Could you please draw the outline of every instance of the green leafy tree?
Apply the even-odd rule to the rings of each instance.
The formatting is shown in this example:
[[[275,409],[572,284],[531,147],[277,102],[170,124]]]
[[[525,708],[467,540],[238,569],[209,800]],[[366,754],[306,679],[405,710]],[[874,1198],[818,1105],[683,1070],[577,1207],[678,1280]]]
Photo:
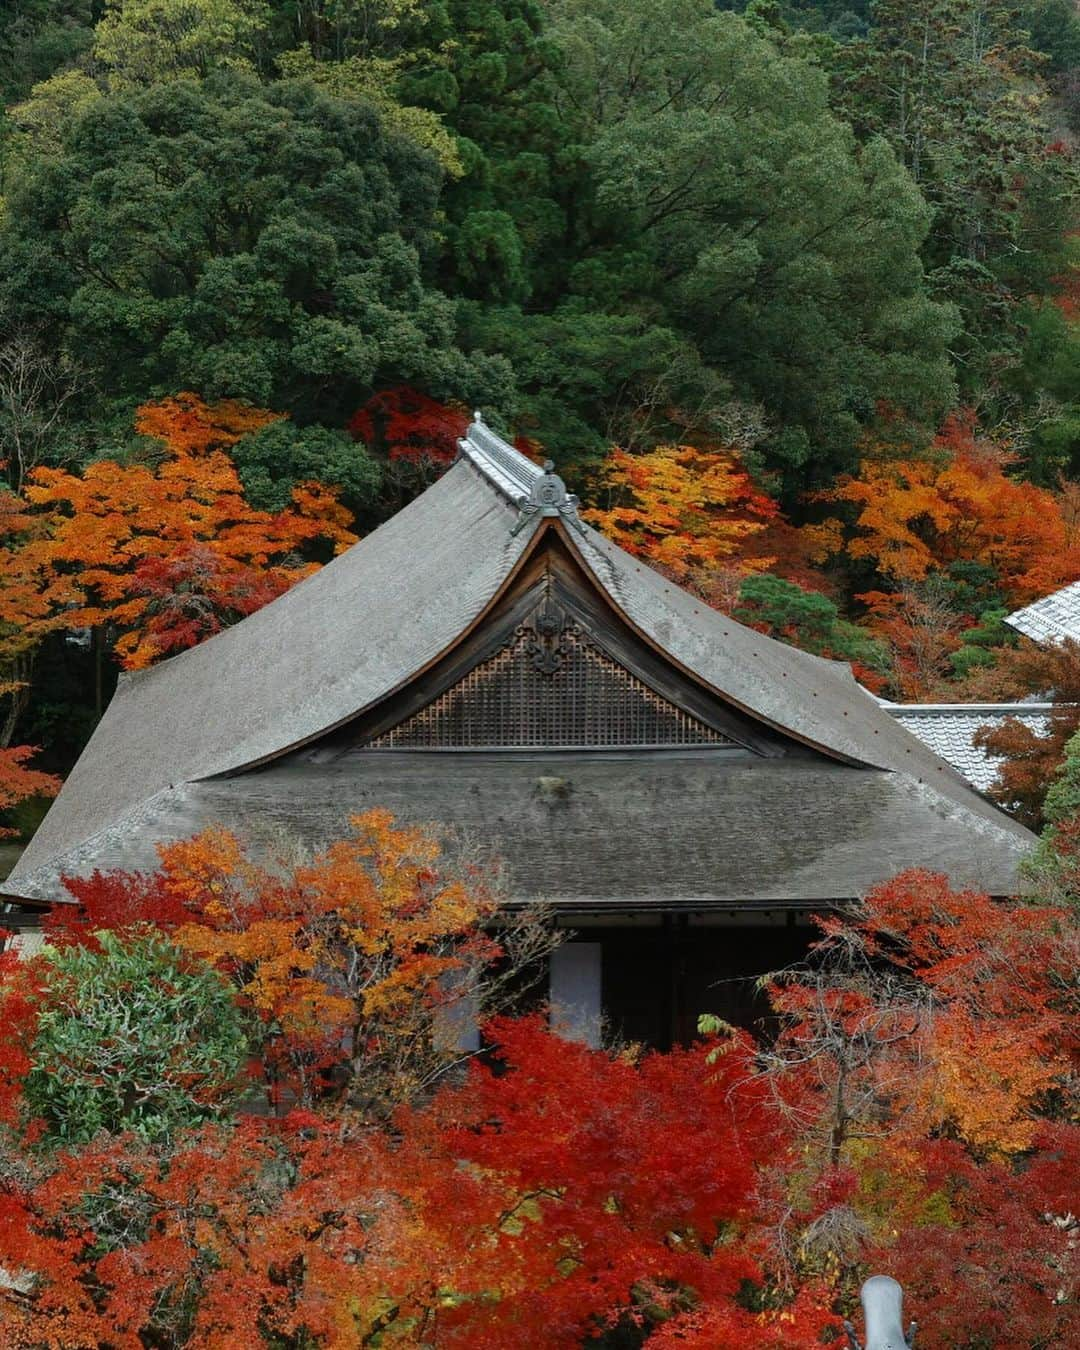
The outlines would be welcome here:
[[[186,80],[98,100],[65,133],[62,155],[33,163],[12,195],[0,239],[4,294],[14,323],[44,317],[56,347],[78,353],[108,398],[130,402],[150,394],[190,387],[210,399],[237,397],[333,422],[362,402],[373,387],[403,379],[489,406],[507,401],[509,371],[501,357],[465,359],[455,344],[453,306],[422,280],[422,260],[434,250],[433,223],[441,176],[436,161],[402,138],[387,136],[369,105],[331,98],[307,84],[286,82],[261,88],[247,75],[218,73],[197,85]]]
[[[938,294],[957,302],[964,316],[964,336],[957,348],[964,385],[971,390],[987,379],[1002,353],[1014,351],[1020,336],[1014,306],[1033,291],[1045,292],[1064,261],[1064,239],[1075,220],[1077,180],[1069,154],[1047,152],[1055,138],[1047,119],[1047,90],[1041,78],[1042,59],[1032,50],[1016,9],[986,0],[876,0],[872,10],[874,27],[867,41],[844,47],[837,61],[842,105],[863,136],[885,135],[933,208],[933,225],[924,251],[929,276]]]
[[[114,1133],[130,1130],[147,1140],[170,1138],[180,1128],[227,1115],[240,1099],[248,1045],[242,1018],[226,981],[205,963],[181,950],[151,929],[124,939],[103,931],[94,945],[68,947],[43,955],[40,1006],[24,1091],[28,1112],[45,1120],[50,1137],[67,1145],[86,1142],[102,1131]]]
[[[462,341],[480,352],[501,352],[513,365],[518,393],[513,409],[519,425],[535,433],[560,462],[594,466],[614,443],[631,448],[649,447],[662,440],[723,439],[723,416],[733,395],[730,380],[704,362],[691,340],[644,312],[608,313],[601,302],[568,298],[550,313],[523,313],[520,308],[465,301],[460,310]]]
[[[913,182],[882,138],[858,147],[851,130],[830,112],[828,81],[821,69],[781,51],[773,40],[733,14],[717,13],[708,0],[557,0],[552,33],[563,54],[561,113],[573,123],[594,177],[598,221],[622,246],[608,249],[602,266],[580,266],[569,279],[594,304],[613,294],[663,317],[692,341],[705,363],[728,374],[740,395],[762,401],[779,425],[768,447],[773,463],[804,479],[850,463],[856,441],[883,401],[921,421],[932,420],[953,396],[946,347],[955,323],[950,309],[926,298],[919,255],[930,216]]]
[[[7,148],[11,167],[62,151],[65,134],[87,108],[104,95],[179,79],[201,79],[214,70],[250,71],[265,41],[270,12],[263,0],[108,0],[98,23],[89,36],[89,49],[70,63],[60,62],[28,91],[29,97],[9,109],[11,131]]]
[[[1026,861],[1025,869],[1037,895],[1051,902],[1071,905],[1080,918],[1080,733],[1074,733],[1065,744],[1064,758],[1047,790],[1043,804],[1043,816],[1046,822],[1039,843]]]
[[[1080,328],[1052,301],[1025,305],[1019,316],[1026,330],[1017,360],[1003,377],[1004,387],[1025,411],[1023,448],[1026,474],[1038,482],[1056,487],[1061,477],[1075,478],[1080,471]]]
[[[258,45],[269,23],[269,7],[265,0],[107,0],[105,11],[96,28],[93,55],[106,74],[113,89],[126,84],[145,85],[183,77],[202,77],[217,68],[250,69]]]
[[[5,104],[24,97],[35,83],[47,79],[63,66],[77,59],[89,48],[93,39],[93,0],[0,0],[0,96]]]
[[[1019,26],[1027,32],[1031,46],[1047,57],[1050,70],[1056,73],[1064,73],[1080,67],[1080,14],[1073,0],[1024,0],[1018,7]]]
[[[449,177],[455,178],[464,174],[464,167],[456,141],[437,112],[401,103],[395,93],[405,63],[403,58],[389,59],[374,57],[351,56],[336,62],[318,62],[308,47],[283,53],[277,60],[278,70],[287,78],[307,79],[337,98],[362,101],[374,107],[387,129],[405,136],[436,157]]]
[[[1004,621],[1009,611],[1004,607],[990,607],[979,613],[977,625],[960,631],[959,637],[962,645],[948,657],[958,679],[967,678],[976,668],[989,668],[993,666],[1001,649],[1015,645],[1017,638],[1015,631],[1007,626]]]
[[[846,660],[880,673],[888,669],[888,654],[883,644],[864,629],[842,618],[836,604],[827,596],[771,574],[754,574],[743,579],[733,617],[812,653],[832,659]]]
[[[567,130],[557,114],[553,73],[560,56],[545,32],[545,6],[534,0],[444,0],[430,7],[424,38],[430,45],[430,56],[403,72],[398,88],[400,101],[439,112],[456,136],[463,174],[447,186],[442,203],[446,216],[446,242],[440,276],[446,290],[486,301],[524,300],[532,296],[550,297],[563,289],[572,224],[569,217],[580,176],[568,171]]]
[[[773,12],[778,20],[794,29],[801,29],[813,33],[823,33],[838,40],[845,40],[865,34],[869,26],[869,13],[871,0],[717,0],[716,7],[721,10],[732,10],[740,13]]]
[[[290,504],[292,489],[299,481],[312,480],[340,489],[346,503],[354,514],[371,508],[382,483],[381,467],[364,445],[346,432],[317,425],[299,426],[289,419],[270,423],[237,442],[231,452],[250,502],[261,510],[282,511]]]
[[[1080,811],[1080,734],[1074,734],[1065,745],[1065,757],[1054,780],[1047,789],[1043,810],[1045,819],[1052,824],[1057,824]]]

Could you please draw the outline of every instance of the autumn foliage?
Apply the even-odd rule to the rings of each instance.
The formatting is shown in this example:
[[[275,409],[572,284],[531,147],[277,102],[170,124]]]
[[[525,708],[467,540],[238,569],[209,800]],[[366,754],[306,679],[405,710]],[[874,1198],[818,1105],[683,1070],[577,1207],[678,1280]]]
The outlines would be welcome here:
[[[57,776],[33,767],[28,762],[37,752],[36,747],[24,746],[0,748],[0,812],[6,811],[25,799],[36,796],[53,797],[59,792],[61,782]],[[12,829],[0,826],[0,838],[16,832]]]
[[[498,1070],[475,1063],[460,1086],[443,1091],[429,1106],[399,1113],[393,1134],[364,1132],[349,1122],[299,1111],[277,1123],[245,1118],[232,1129],[203,1129],[168,1158],[121,1138],[86,1149],[74,1160],[62,1154],[34,1164],[1,1195],[0,1262],[37,1284],[32,1297],[2,1296],[6,1344],[141,1347],[146,1336],[165,1345],[217,1346],[259,1343],[348,1347],[367,1343],[564,1350],[616,1325],[665,1326],[666,1343],[710,1347],[720,1326],[727,1345],[810,1347],[835,1320],[812,1290],[789,1309],[758,1313],[736,1300],[762,1274],[746,1230],[752,1221],[756,1166],[777,1143],[759,1093],[742,1085],[748,1070],[746,1047],[735,1044],[715,1067],[707,1063],[707,1048],[632,1061],[559,1042],[534,1020],[493,1026],[500,1045]]]
[[[801,1165],[774,1178],[776,1204],[789,1203],[798,1215],[799,1242],[782,1247],[793,1281],[815,1275],[843,1288],[870,1265],[902,1280],[923,1340],[933,1346],[1008,1347],[1012,1350],[1069,1340],[1076,1316],[1074,1235],[1080,1141],[1076,1118],[1078,929],[1068,911],[1050,906],[1006,905],[974,892],[953,891],[943,876],[911,871],[871,891],[852,917],[819,919],[822,937],[805,965],[774,976],[769,992],[782,1029],[763,1054],[764,1077],[803,1148]]]
[[[779,515],[778,505],[756,487],[733,453],[725,451],[703,451],[690,446],[664,446],[636,456],[615,446],[602,467],[602,486],[613,504],[586,512],[587,518],[628,552],[658,566],[676,579],[707,586],[718,571],[733,567],[737,571],[766,570],[770,559],[743,557],[745,543]]]
[[[979,435],[972,413],[949,418],[927,455],[900,459],[883,453],[863,460],[858,475],[848,476],[818,498],[853,508],[853,527],[849,533],[835,517],[814,528],[821,558],[844,550],[850,559],[871,563],[877,574],[895,586],[918,582],[956,562],[980,562],[993,570],[1011,604],[1022,605],[1080,575],[1080,540],[1073,511],[1063,497],[1008,473],[1013,458],[1007,448]]]
[[[1041,733],[1017,718],[1007,718],[978,730],[975,743],[1000,759],[997,776],[989,791],[994,799],[1032,829],[1043,825],[1043,801],[1065,757],[1067,744],[1080,725],[1080,644],[1070,639],[1040,646],[1026,641],[1000,655],[994,666],[969,681],[965,697],[985,701],[1022,699],[1031,695],[1054,702]]]
[[[211,834],[167,848],[154,876],[105,875],[70,884],[79,906],[50,920],[53,943],[91,949],[161,931],[194,962],[215,965],[252,1029],[254,1114],[188,1128],[166,1143],[104,1133],[73,1152],[35,1121],[24,1093],[46,984],[44,962],[0,958],[0,1269],[0,1327],[12,1347],[349,1346],[507,1347],[810,1347],[833,1342],[865,1274],[884,1269],[902,1279],[926,1345],[1014,1350],[1068,1341],[1075,1311],[1074,1234],[1079,1131],[1074,1123],[1077,931],[1062,909],[1002,904],[916,871],[875,889],[850,916],[821,919],[821,938],[805,964],[775,975],[770,987],[779,1032],[764,1044],[716,1023],[695,1046],[661,1054],[634,1047],[598,1051],[551,1035],[541,1015],[488,1020],[486,1056],[463,1056],[444,1037],[458,990],[485,1007],[499,1007],[499,969],[540,949],[491,924],[497,902],[484,874],[450,865],[431,839],[372,811],[321,857],[259,868],[232,836]]]
[[[66,624],[93,628],[107,623],[122,631],[115,648],[127,668],[139,668],[172,651],[193,644],[281,593],[311,569],[298,558],[303,547],[321,539],[340,549],[350,542],[347,516],[330,491],[314,483],[295,489],[293,507],[275,514],[256,510],[246,502],[238,475],[223,447],[269,419],[230,405],[211,409],[190,394],[139,409],[136,429],[163,442],[161,462],[122,464],[110,460],[96,461],[80,474],[53,468],[37,469],[26,492],[29,503],[48,516],[47,534],[22,551],[16,566],[47,568],[73,585],[79,602],[65,612]]]
[[[161,868],[154,874],[99,873],[67,883],[79,906],[54,908],[43,922],[54,944],[94,944],[101,928],[128,933],[149,922],[169,933],[175,943],[228,976],[239,1000],[261,1030],[262,1073],[272,1101],[360,1100],[381,1112],[431,1086],[459,1057],[452,1036],[439,1033],[464,1006],[490,1013],[498,1008],[507,982],[522,978],[522,968],[549,950],[551,942],[543,909],[506,919],[497,940],[484,932],[501,903],[492,877],[481,868],[450,866],[432,835],[399,825],[383,810],[353,817],[349,835],[308,860],[275,859],[270,866],[256,863],[237,837],[219,828],[161,849]]]
[[[387,389],[371,397],[354,415],[349,423],[349,430],[357,438],[381,450],[390,461],[401,461],[415,465],[446,466],[457,456],[457,440],[463,435],[470,420],[465,408],[442,404],[420,391],[405,385]]]
[[[976,1156],[1017,1154],[1029,1148],[1040,1127],[1038,1105],[1067,1082],[1075,1043],[1073,973],[1080,962],[1080,934],[1062,910],[1031,905],[1003,905],[975,891],[954,891],[940,875],[915,870],[871,890],[855,917],[819,919],[822,935],[809,964],[773,981],[770,992],[774,1008],[788,1020],[776,1046],[781,1059],[789,1048],[799,1066],[814,1065],[804,1084],[809,1094],[823,1093],[832,1162],[853,1135],[872,1137],[882,1134],[877,1118],[886,1099],[895,1125],[918,1136],[944,1135],[959,1140]],[[841,1074],[852,1101],[841,1102],[830,1084]],[[852,1044],[864,1058],[851,1059]]]

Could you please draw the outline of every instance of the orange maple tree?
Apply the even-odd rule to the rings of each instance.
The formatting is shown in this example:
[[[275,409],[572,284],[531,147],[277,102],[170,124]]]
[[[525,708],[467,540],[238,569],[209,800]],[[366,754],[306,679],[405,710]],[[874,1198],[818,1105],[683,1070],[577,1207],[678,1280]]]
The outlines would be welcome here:
[[[798,1165],[773,1172],[774,1210],[801,1229],[801,1241],[784,1247],[791,1280],[820,1277],[850,1290],[870,1268],[896,1274],[932,1345],[991,1345],[1020,1350],[1066,1337],[1075,1314],[1071,1247],[1080,1133],[1074,1122],[1077,1057],[1075,971],[1080,955],[1080,932],[1066,910],[1056,906],[1003,903],[978,892],[953,889],[944,876],[913,870],[873,889],[851,915],[818,919],[822,937],[805,963],[774,976],[769,995],[781,1020],[778,1037],[762,1051],[765,1075],[803,1150]]]
[[[61,786],[58,777],[32,767],[28,762],[36,752],[34,747],[11,744],[26,703],[35,647],[61,620],[62,606],[73,599],[72,589],[55,574],[44,558],[30,563],[29,554],[39,546],[44,536],[44,526],[15,494],[5,490],[0,491],[0,710],[0,813],[33,796],[54,796]],[[0,825],[0,838],[15,833],[12,829]]]
[[[38,747],[22,745],[0,748],[0,814],[25,800],[36,796],[53,797],[59,792],[62,783],[58,776],[30,766],[28,762],[39,752]],[[0,825],[0,838],[11,837],[19,832],[13,827]]]
[[[302,560],[302,550],[318,541],[339,551],[353,541],[348,514],[330,489],[308,482],[294,489],[292,506],[276,514],[255,509],[246,501],[237,472],[225,448],[276,415],[235,404],[207,405],[187,394],[139,408],[136,429],[163,442],[159,463],[95,462],[79,473],[57,468],[36,469],[25,492],[28,502],[48,524],[13,560],[16,576],[61,578],[78,599],[61,611],[65,626],[96,628],[106,624],[121,632],[114,646],[125,668],[139,668],[172,651],[193,644],[280,594],[319,564]]]
[[[220,828],[161,849],[161,867],[154,877],[120,873],[66,881],[79,906],[56,907],[43,922],[54,943],[93,943],[100,928],[125,930],[149,921],[170,932],[173,942],[216,966],[233,981],[239,1000],[264,1030],[263,1062],[275,1100],[283,1093],[306,1104],[329,1094],[346,1098],[356,1089],[371,1106],[381,1101],[387,1109],[427,1088],[461,1057],[454,1038],[431,1034],[467,1006],[476,1015],[500,1008],[503,995],[553,944],[543,907],[505,917],[495,938],[484,932],[499,910],[501,896],[485,868],[451,864],[431,834],[396,825],[389,812],[373,810],[352,818],[350,834],[300,866],[283,859],[261,866],[234,835]]]
[[[141,435],[159,440],[174,454],[204,455],[214,450],[227,449],[248,435],[271,423],[285,419],[285,414],[256,407],[237,400],[222,400],[208,405],[199,395],[184,390],[175,395],[142,404],[135,412],[135,430]]]
[[[931,698],[940,693],[953,668],[950,658],[962,645],[964,631],[971,626],[971,617],[959,614],[947,596],[935,594],[933,587],[924,588],[905,585],[894,591],[870,591],[857,597],[866,607],[866,626],[888,651],[892,670],[889,682],[895,693],[905,700],[916,701]]]
[[[871,890],[855,915],[817,919],[822,935],[809,962],[776,979],[769,989],[774,1008],[787,1020],[777,1045],[780,1076],[823,1125],[830,1163],[837,1164],[851,1139],[948,1134],[977,1154],[1003,1156],[1027,1150],[1040,1129],[1038,1104],[1068,1079],[1074,1036],[1069,988],[1080,953],[1080,932],[1059,907],[997,903],[981,892],[953,890],[943,875],[913,870]]]
[[[973,672],[960,687],[963,702],[1017,702],[1034,694],[1052,703],[1041,732],[1016,718],[1006,718],[977,730],[975,743],[999,760],[997,775],[988,795],[1035,830],[1043,825],[1042,813],[1044,798],[1065,758],[1067,743],[1080,727],[1080,644],[1071,639],[1038,645],[1023,638],[1015,648],[1002,649],[993,666]]]
[[[1074,513],[1060,495],[1008,475],[1009,450],[978,435],[973,413],[950,417],[926,456],[902,458],[881,454],[863,459],[858,475],[843,477],[835,488],[818,495],[818,500],[845,504],[855,509],[850,529],[835,517],[807,528],[819,561],[842,554],[871,563],[881,578],[893,586],[919,582],[956,562],[980,562],[993,569],[1011,604],[1022,605],[1080,576],[1080,537]]]
[[[665,570],[671,577],[709,589],[719,572],[730,571],[737,574],[768,569],[772,558],[744,556],[745,543],[779,516],[778,504],[758,489],[732,452],[704,450],[688,446],[661,446],[647,453],[635,454],[613,447],[601,470],[601,495],[607,494],[614,504],[588,510],[583,515],[627,551]]]

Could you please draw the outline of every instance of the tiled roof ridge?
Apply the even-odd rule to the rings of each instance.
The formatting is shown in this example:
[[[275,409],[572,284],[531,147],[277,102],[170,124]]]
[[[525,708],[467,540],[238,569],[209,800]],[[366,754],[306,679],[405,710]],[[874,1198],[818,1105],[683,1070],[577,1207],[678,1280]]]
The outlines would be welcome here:
[[[476,412],[464,438],[458,442],[460,455],[482,474],[486,480],[519,509],[519,516],[510,533],[516,535],[532,522],[545,517],[561,517],[565,523],[580,533],[584,533],[585,528],[579,517],[579,498],[567,491],[565,482],[555,471],[554,463],[548,458],[541,468],[487,427],[480,412]]]
[[[1003,712],[1014,710],[1018,713],[1040,714],[1052,711],[1056,705],[1051,701],[1017,701],[962,703],[895,703],[883,701],[881,705],[893,715],[917,715],[921,713],[962,713]]]
[[[512,503],[517,504],[522,496],[528,496],[538,478],[543,475],[544,470],[499,436],[486,424],[480,411],[476,411],[472,422],[458,443],[460,455],[467,460]]]
[[[1036,734],[1044,734],[1056,707],[1051,702],[1026,702],[947,704],[902,704],[882,702],[881,709],[964,776],[978,792],[988,793],[997,777],[1002,757],[974,743],[975,734],[982,726],[997,726],[1010,719],[1018,719]]]
[[[1017,631],[1036,642],[1069,639],[1080,640],[1080,581],[1074,581],[1011,613],[1005,617],[1004,622]]]

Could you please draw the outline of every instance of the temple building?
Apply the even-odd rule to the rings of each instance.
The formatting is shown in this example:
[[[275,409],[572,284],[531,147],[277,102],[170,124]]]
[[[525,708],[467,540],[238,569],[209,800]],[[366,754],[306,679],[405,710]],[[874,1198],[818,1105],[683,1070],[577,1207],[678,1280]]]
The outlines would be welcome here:
[[[378,804],[403,820],[448,830],[449,845],[502,860],[510,904],[549,903],[574,934],[552,957],[549,993],[570,1032],[594,1040],[603,1014],[612,1033],[663,1045],[690,1036],[703,1010],[743,1021],[752,1014],[753,977],[802,953],[810,913],[853,898],[906,867],[927,867],[1000,897],[1017,891],[1017,865],[1034,840],[854,681],[850,669],[763,636],[709,607],[584,525],[560,477],[516,452],[476,417],[452,467],[409,506],[313,576],[231,629],[151,669],[123,677],[111,705],[48,815],[2,889],[9,901],[39,907],[71,900],[60,878],[110,868],[153,869],[157,845],[221,824],[272,854],[288,839],[315,849],[342,835],[349,814]]]

